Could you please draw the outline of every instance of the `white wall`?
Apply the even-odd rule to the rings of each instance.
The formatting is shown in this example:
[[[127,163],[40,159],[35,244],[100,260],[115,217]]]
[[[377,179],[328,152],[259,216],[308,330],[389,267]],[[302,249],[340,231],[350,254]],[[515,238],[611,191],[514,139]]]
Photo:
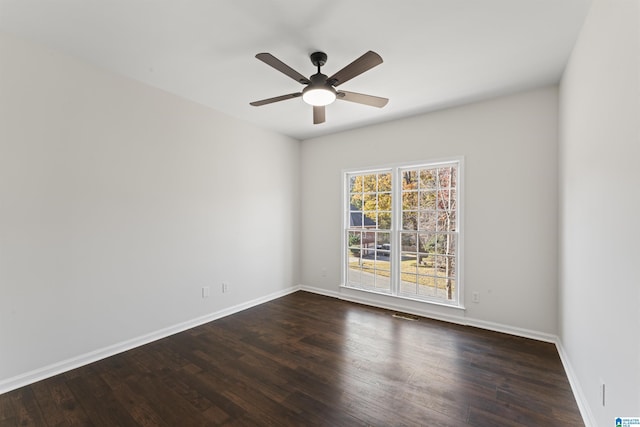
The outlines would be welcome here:
[[[638,268],[640,236],[639,213],[640,155],[640,8],[637,0],[594,0],[593,4],[562,80],[561,88],[560,175],[560,221],[561,225],[559,326],[562,343],[575,375],[581,400],[587,403],[588,418],[593,425],[603,426],[612,425],[615,416],[640,416],[640,272]],[[602,406],[599,390],[601,380],[606,384],[606,407]]]
[[[287,289],[299,283],[299,142],[252,126],[190,102],[8,36],[0,34],[0,386],[15,377],[137,337]],[[211,298],[201,298],[201,286],[211,286]],[[221,281],[230,282],[230,293],[221,294]]]
[[[391,300],[341,288],[341,243],[342,169],[377,166],[392,163],[464,156],[465,165],[464,236],[465,241],[464,266],[466,311],[403,302],[403,308],[415,312],[432,311],[445,318],[465,317],[478,321],[552,335],[557,331],[557,87],[542,89],[338,134],[304,141],[301,154],[302,192],[302,284],[323,291],[394,304]],[[471,292],[480,292],[480,304],[471,303]]]

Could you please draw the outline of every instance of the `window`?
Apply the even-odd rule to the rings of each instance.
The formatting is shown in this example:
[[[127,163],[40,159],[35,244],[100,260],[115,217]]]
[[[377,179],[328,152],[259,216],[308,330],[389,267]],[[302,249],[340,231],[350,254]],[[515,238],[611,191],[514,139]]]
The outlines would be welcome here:
[[[391,246],[392,175],[390,170],[376,172],[348,175],[349,189],[349,222],[347,232],[347,241],[348,283],[352,283],[361,288],[391,292],[391,264],[390,260]]]
[[[448,305],[460,305],[460,222],[460,160],[428,164],[400,166],[384,169],[345,173],[345,246],[344,256],[345,286],[413,299],[444,303]]]

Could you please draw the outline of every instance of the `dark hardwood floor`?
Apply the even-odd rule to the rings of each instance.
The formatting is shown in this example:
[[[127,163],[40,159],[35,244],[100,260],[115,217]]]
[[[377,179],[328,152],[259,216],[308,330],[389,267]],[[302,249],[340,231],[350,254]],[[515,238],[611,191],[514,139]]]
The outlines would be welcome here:
[[[420,318],[416,322],[397,318],[387,311],[304,292],[299,292],[37,383],[0,395],[0,426],[73,426],[290,426],[584,426],[554,344]]]

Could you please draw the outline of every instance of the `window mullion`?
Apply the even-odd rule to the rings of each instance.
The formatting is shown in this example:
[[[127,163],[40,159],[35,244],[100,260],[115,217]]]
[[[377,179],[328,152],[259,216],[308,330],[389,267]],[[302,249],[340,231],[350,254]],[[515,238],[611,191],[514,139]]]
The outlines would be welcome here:
[[[402,218],[402,190],[400,169],[394,168],[392,175],[392,204],[391,245],[391,290],[393,295],[399,295],[401,273],[401,244],[400,233]]]

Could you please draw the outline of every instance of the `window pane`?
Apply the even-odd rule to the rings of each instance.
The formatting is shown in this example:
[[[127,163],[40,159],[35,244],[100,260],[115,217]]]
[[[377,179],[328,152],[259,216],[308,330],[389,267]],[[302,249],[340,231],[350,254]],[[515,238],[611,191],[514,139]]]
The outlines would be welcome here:
[[[402,229],[405,230],[417,230],[417,213],[415,212],[403,212],[402,219]]]
[[[456,209],[458,192],[454,189],[449,190],[444,190],[440,191],[440,197],[442,200],[442,207],[447,209],[452,210]]]
[[[384,173],[378,175],[378,191],[381,192],[390,192],[392,188],[391,179],[391,173]]]
[[[437,249],[439,254],[444,254],[449,255],[453,253],[452,250],[453,249],[452,245],[454,240],[454,236],[448,233],[446,234],[439,234],[438,237]]]
[[[379,212],[378,217],[378,229],[382,229],[387,230],[391,229],[391,212]]]
[[[419,276],[419,294],[423,296],[428,296],[432,297],[436,296],[436,289],[435,278],[431,276]]]
[[[362,184],[362,180],[361,176],[350,176],[349,179],[349,188],[351,193],[362,192],[363,190]]]
[[[406,295],[416,295],[418,294],[417,289],[417,285],[415,281],[416,280],[404,280],[404,278],[401,282],[400,287],[400,293]]]
[[[361,212],[357,212],[351,211],[349,214],[349,220],[350,222],[349,227],[352,228],[357,228],[361,227],[362,221],[362,214]]]
[[[418,258],[416,252],[405,252],[402,257],[401,266],[401,291],[404,293],[408,293],[412,295],[417,295],[418,278],[419,268]]]
[[[421,211],[418,216],[418,229],[422,231],[431,230],[435,230],[437,221],[437,215],[436,211]]]
[[[433,256],[427,253],[423,252],[419,252],[417,255],[418,265],[419,269],[423,275],[426,269],[432,267],[434,262]]]
[[[377,210],[377,195],[375,194],[365,194],[364,197],[363,209],[365,212],[368,211],[373,211]]]
[[[454,211],[449,212],[450,220],[449,225],[449,229],[446,231],[454,232],[452,231],[457,231],[457,211],[454,210]]]
[[[443,231],[441,232],[451,231],[451,220],[450,216],[447,212],[443,211],[438,211],[436,229],[436,231]]]
[[[419,208],[422,210],[436,210],[436,191],[420,191],[419,196]]]
[[[436,278],[436,296],[440,298],[447,298],[447,280],[442,278],[438,278],[437,280]]]
[[[401,233],[401,243],[402,247],[401,249],[404,253],[405,251],[412,252],[417,252],[417,235],[414,233]]]
[[[347,243],[349,248],[360,248],[360,242],[362,234],[361,232],[357,231],[349,231],[347,234]]]
[[[441,275],[444,264],[442,256],[435,256],[434,270],[434,274],[437,276]]]
[[[389,269],[390,269],[390,251],[388,250],[377,250],[376,257],[377,260],[386,261]],[[383,268],[386,269],[388,269],[387,268]]]
[[[448,241],[449,246],[448,250],[445,254],[455,257],[455,256],[457,252],[457,239],[455,234],[450,234],[449,237],[449,243]]]
[[[390,233],[378,233],[377,239],[376,246],[378,256],[377,259],[382,259],[386,263],[385,270],[389,270],[390,266],[389,259],[391,251],[390,237]]]
[[[418,178],[417,171],[405,171],[402,175],[403,180],[402,185],[403,190],[416,189],[418,188]]]
[[[352,267],[350,266],[347,273],[347,279],[348,283],[355,284],[360,284],[361,282],[361,270],[357,267]]]
[[[418,271],[418,267],[417,254],[414,252],[405,252],[402,254],[401,271],[404,273],[416,274]]]
[[[371,212],[363,212],[362,223],[362,227],[366,228],[371,229],[375,228],[377,224],[377,220],[375,211]]]
[[[436,174],[434,169],[424,169],[420,171],[420,188],[425,189],[436,189]]]
[[[450,188],[451,186],[452,171],[452,167],[445,167],[443,168],[439,168],[438,171],[438,186],[441,188]]]
[[[445,265],[444,276],[449,278],[457,276],[456,275],[455,256],[448,256],[444,258]]]
[[[380,291],[390,291],[391,288],[390,283],[391,285],[390,275],[388,274],[382,274],[378,271],[375,277],[375,288]]]
[[[377,175],[373,174],[371,175],[365,175],[363,176],[363,180],[364,192],[376,192],[377,190]]]
[[[382,249],[389,250],[390,248],[390,244],[391,234],[388,232],[381,232],[377,233],[377,244],[383,246]]]
[[[362,248],[363,256],[368,256],[372,255],[375,248],[375,232],[362,232],[362,242],[361,244]]]
[[[379,193],[378,196],[378,209],[381,210],[386,211],[390,211],[392,207],[392,200],[391,193]]]
[[[419,243],[420,251],[425,253],[432,254],[436,253],[437,240],[436,235],[432,234],[419,234]]]
[[[455,279],[449,279],[447,283],[448,287],[445,288],[447,293],[446,298],[450,300],[454,298],[456,290],[455,285],[456,287],[456,283]]]
[[[455,197],[455,192],[451,190],[439,190],[437,193],[437,203],[438,209],[445,210],[450,210],[455,209],[456,202]]]
[[[350,210],[354,211],[358,211],[362,210],[363,201],[363,197],[361,193],[357,193],[355,194],[351,194],[350,197]]]
[[[384,272],[388,274],[390,270],[390,263],[387,256],[383,256],[379,253],[381,252],[377,252],[375,262],[375,267],[376,271],[380,271]]]
[[[366,285],[372,286],[374,281],[374,275],[375,271],[374,266],[374,262],[371,260],[362,260],[362,276],[361,281]]]
[[[347,237],[347,246],[350,251],[356,256],[359,256],[361,241],[361,233],[356,231],[349,231]]]
[[[410,192],[405,191],[402,195],[402,202],[403,204],[402,209],[405,210],[417,210],[418,208],[418,193],[414,191],[408,191]]]

